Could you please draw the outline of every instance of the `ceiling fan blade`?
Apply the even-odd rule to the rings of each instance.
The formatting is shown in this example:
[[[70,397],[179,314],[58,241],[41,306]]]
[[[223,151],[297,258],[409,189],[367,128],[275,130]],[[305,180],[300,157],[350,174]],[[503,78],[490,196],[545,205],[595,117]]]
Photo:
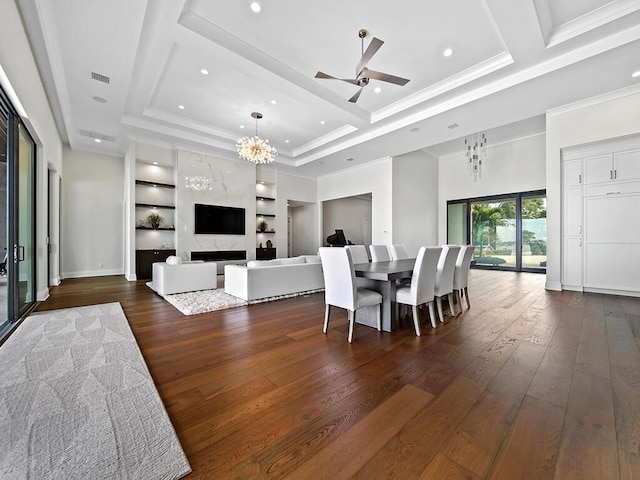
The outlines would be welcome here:
[[[362,73],[370,78],[395,84],[403,86],[411,80],[396,76],[388,74],[367,69],[365,70],[367,71]]]
[[[359,62],[356,68],[356,75],[357,77],[364,68],[374,55],[384,43],[383,41],[375,37],[374,37],[369,44],[367,48]]]
[[[362,92],[363,88],[360,88],[348,101],[352,103],[356,103],[359,97]]]
[[[315,76],[315,78],[326,79],[331,79],[338,80],[349,83],[354,85],[358,85],[357,81],[353,79],[343,79],[331,76],[325,73],[318,71]]]

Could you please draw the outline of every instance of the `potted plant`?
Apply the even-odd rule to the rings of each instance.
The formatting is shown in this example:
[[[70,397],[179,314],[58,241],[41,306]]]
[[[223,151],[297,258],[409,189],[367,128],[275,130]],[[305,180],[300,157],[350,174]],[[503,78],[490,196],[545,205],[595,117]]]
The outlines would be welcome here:
[[[258,230],[261,232],[265,232],[268,226],[267,222],[265,220],[261,220],[258,224]]]
[[[151,212],[153,213],[149,214],[146,220],[150,223],[152,229],[157,229],[161,226],[160,225],[164,220],[159,213],[155,212]]]

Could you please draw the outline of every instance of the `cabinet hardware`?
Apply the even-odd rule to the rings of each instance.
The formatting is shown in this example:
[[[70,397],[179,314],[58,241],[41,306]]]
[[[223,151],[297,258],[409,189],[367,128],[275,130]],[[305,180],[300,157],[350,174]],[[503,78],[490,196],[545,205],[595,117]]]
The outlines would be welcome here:
[[[617,179],[617,169],[614,169],[614,179]]]
[[[607,192],[606,195],[617,195],[621,193],[622,192],[616,191],[618,192]]]
[[[613,170],[610,170],[610,180],[613,180]]]
[[[578,233],[581,234],[582,234],[582,225],[579,225],[578,228]]]
[[[582,176],[583,175],[579,174],[578,179],[578,183],[581,184],[582,182]]]

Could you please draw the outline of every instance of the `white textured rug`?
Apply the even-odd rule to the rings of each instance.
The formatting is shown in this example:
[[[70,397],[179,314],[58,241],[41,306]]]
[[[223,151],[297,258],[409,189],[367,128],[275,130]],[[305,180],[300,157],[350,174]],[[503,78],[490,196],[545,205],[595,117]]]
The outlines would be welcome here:
[[[106,304],[37,313],[30,315],[0,348],[0,479],[178,479],[189,473],[191,469],[162,403],[120,304]]]
[[[185,315],[192,315],[204,313],[246,305],[273,301],[281,299],[295,297],[323,291],[324,289],[315,290],[254,300],[248,302],[232,295],[228,294],[221,288],[213,290],[207,290],[166,295],[162,297],[170,303]]]

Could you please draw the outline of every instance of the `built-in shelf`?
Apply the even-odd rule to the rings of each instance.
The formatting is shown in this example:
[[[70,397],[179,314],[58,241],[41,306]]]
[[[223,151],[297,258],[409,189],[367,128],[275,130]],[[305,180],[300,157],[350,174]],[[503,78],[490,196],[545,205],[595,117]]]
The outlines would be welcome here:
[[[175,228],[173,227],[162,227],[154,229],[150,227],[141,226],[137,226],[136,229],[137,230],[147,230],[152,231],[150,230],[161,231],[175,231]]]
[[[135,183],[138,185],[150,186],[151,187],[166,188],[175,189],[175,185],[148,181],[142,180],[135,180]]]
[[[256,230],[256,233],[263,234],[273,234],[276,232],[274,231],[262,231]]]
[[[256,213],[256,217],[271,217],[275,218],[277,216],[274,214],[266,214]]]
[[[158,205],[142,203],[136,203],[135,206],[138,207],[144,208],[161,209],[168,209],[175,210],[176,206],[164,205]]]
[[[274,201],[277,199],[268,197],[257,196],[256,199],[256,200],[261,201]]]

